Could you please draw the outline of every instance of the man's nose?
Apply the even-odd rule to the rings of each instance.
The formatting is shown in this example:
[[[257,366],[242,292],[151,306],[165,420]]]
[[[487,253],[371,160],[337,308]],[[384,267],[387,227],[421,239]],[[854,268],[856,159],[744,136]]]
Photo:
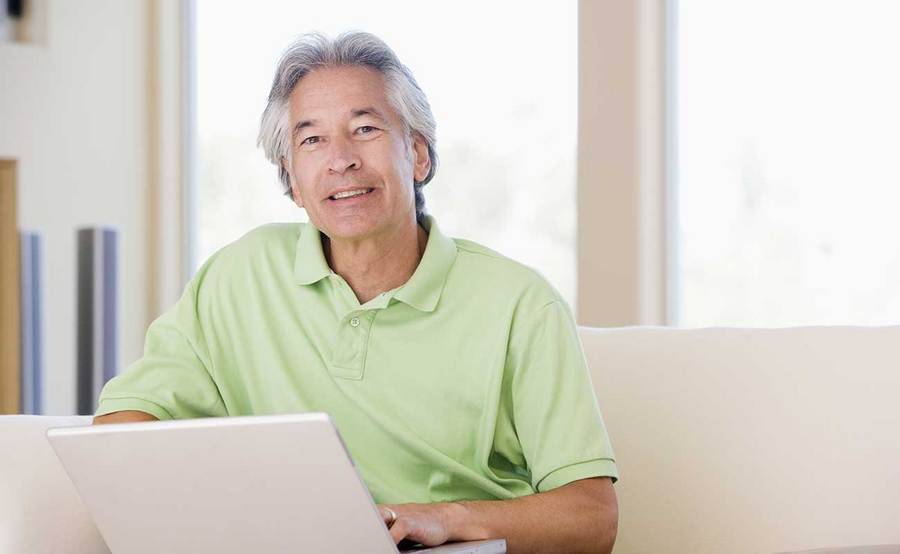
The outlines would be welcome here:
[[[331,154],[329,164],[329,170],[334,173],[343,174],[347,171],[353,169],[359,169],[361,166],[361,161],[351,141],[343,138],[339,138],[331,141]]]

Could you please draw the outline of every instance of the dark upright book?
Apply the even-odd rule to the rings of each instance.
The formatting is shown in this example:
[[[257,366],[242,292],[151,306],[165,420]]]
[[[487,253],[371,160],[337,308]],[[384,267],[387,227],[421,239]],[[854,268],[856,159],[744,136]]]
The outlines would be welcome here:
[[[104,384],[117,373],[117,313],[118,231],[106,228],[84,228],[78,230],[78,299],[77,322],[77,406],[79,415],[92,415],[96,410],[100,392]]]

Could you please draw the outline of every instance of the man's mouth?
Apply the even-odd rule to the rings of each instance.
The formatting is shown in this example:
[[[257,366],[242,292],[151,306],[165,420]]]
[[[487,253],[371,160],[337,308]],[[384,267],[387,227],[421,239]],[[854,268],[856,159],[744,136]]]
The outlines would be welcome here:
[[[370,193],[375,189],[372,188],[360,188],[362,189],[351,190],[337,193],[329,197],[330,200],[339,200],[359,196]]]

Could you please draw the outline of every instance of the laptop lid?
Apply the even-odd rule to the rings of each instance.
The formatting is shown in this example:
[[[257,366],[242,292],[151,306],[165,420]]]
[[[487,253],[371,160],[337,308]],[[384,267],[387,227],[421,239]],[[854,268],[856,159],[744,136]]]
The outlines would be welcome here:
[[[48,439],[90,512],[111,551],[136,553],[355,552],[394,554],[398,552],[329,415],[321,413],[234,417],[59,428],[47,430]],[[442,552],[505,552],[504,540],[437,547]]]

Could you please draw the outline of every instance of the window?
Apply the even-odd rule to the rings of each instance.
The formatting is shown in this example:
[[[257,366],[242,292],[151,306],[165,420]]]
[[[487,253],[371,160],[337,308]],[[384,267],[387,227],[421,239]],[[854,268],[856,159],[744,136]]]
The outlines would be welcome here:
[[[862,0],[838,2],[762,0],[678,0],[676,7],[676,152],[680,271],[679,323],[688,326],[723,325],[774,326],[806,324],[887,324],[900,322],[900,167],[896,162],[900,146],[900,74],[898,70],[900,3],[890,0]]]
[[[196,13],[199,177],[195,222],[194,269],[214,251],[258,225],[272,221],[302,221],[304,214],[282,195],[275,171],[255,145],[258,124],[280,52],[300,33],[316,30],[332,35],[351,29],[369,30],[384,39],[409,66],[429,98],[437,121],[440,167],[434,180],[425,189],[426,205],[446,234],[476,241],[540,270],[573,305],[575,290],[575,176],[577,61],[577,3],[566,2],[525,9],[520,3],[463,1],[451,3],[396,2],[389,5],[361,1],[322,3],[280,1],[255,4],[198,0]]]

